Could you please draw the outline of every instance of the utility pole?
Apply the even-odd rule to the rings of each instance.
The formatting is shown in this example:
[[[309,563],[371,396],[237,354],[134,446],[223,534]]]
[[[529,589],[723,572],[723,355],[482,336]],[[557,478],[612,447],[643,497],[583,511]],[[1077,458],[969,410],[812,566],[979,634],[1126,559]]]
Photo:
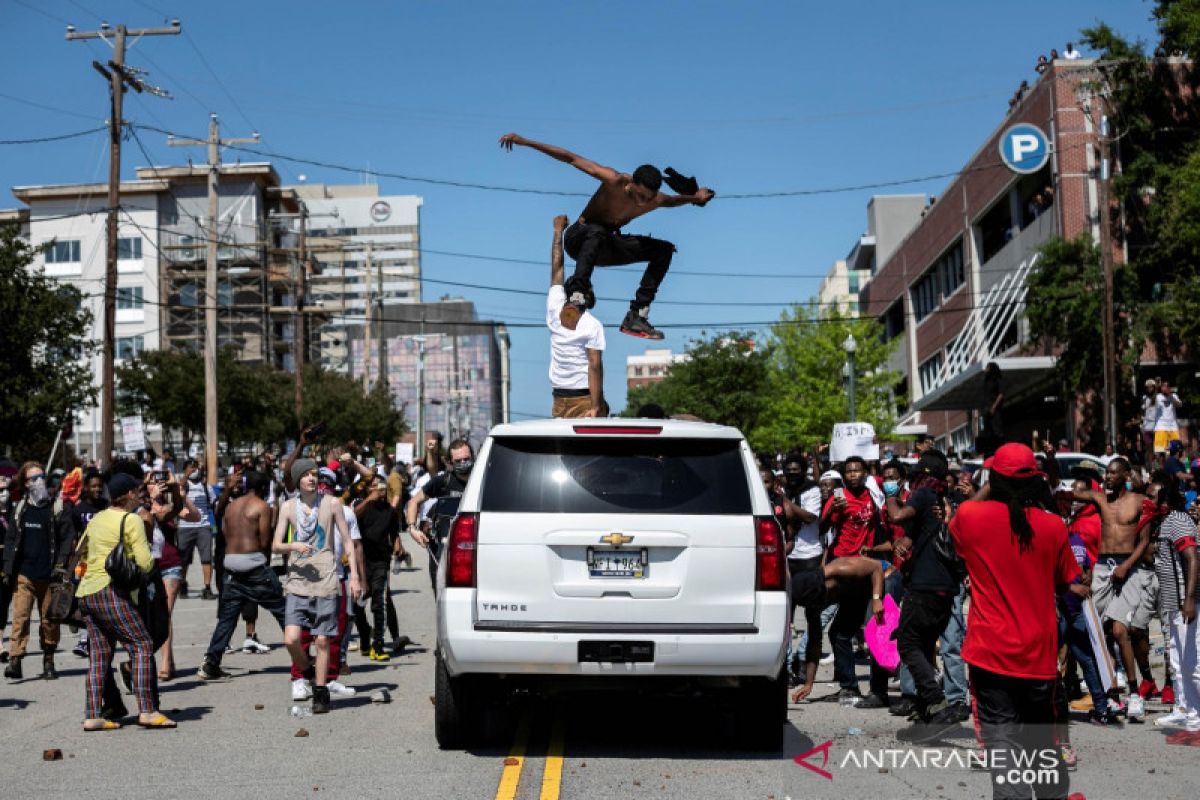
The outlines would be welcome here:
[[[303,410],[303,369],[305,361],[307,342],[304,312],[304,303],[307,287],[306,281],[307,259],[306,241],[308,212],[305,204],[301,202],[299,239],[298,246],[298,276],[295,286],[295,296],[296,316],[294,324],[295,408],[298,427],[304,426]]]
[[[1103,309],[1102,330],[1103,352],[1104,424],[1106,441],[1115,443],[1117,439],[1117,394],[1120,385],[1117,374],[1117,358],[1115,338],[1115,308],[1112,253],[1111,222],[1111,132],[1109,128],[1109,118],[1104,111],[1102,99],[1101,118],[1098,141],[1101,149],[1099,191],[1100,236],[1099,241],[1103,279]]]
[[[370,392],[370,373],[369,369],[371,353],[372,320],[373,304],[371,276],[372,258],[370,245],[367,244],[366,267],[363,273],[363,281],[366,293],[365,300],[365,311],[363,349],[363,392]],[[343,279],[343,288],[345,284]]]
[[[129,30],[121,23],[113,29],[104,21],[98,31],[79,32],[71,25],[67,25],[66,36],[67,41],[102,39],[113,48],[113,58],[108,63],[109,70],[94,60],[93,67],[110,82],[110,157],[108,191],[107,242],[104,305],[104,325],[102,351],[101,424],[101,464],[107,465],[111,460],[114,447],[113,434],[115,390],[114,370],[118,240],[118,209],[120,197],[121,137],[123,129],[123,97],[127,84],[139,93],[147,88],[125,64],[128,37],[133,36],[135,42],[143,36],[178,35],[181,31],[180,20],[174,20],[168,28],[146,28]],[[160,93],[151,87],[154,94]]]
[[[218,117],[214,112],[210,117],[208,140],[181,139],[168,135],[168,146],[194,146],[207,145],[208,181],[208,210],[206,222],[206,281],[204,370],[205,374],[205,428],[206,474],[213,481],[217,473],[218,423],[217,402],[217,298],[218,276],[218,188],[221,146],[240,144],[258,144],[261,140],[256,132],[249,138],[220,139]]]
[[[424,454],[425,434],[425,325],[424,311],[422,313],[420,324],[420,335],[415,338],[418,343],[418,410],[417,433],[417,446],[423,449],[419,452]]]
[[[378,327],[376,332],[378,355],[378,366],[377,377],[378,385],[391,396],[388,387],[388,380],[386,360],[386,343],[384,335],[383,302],[383,279],[382,264],[375,267],[377,286],[376,298],[377,308],[376,318]],[[373,264],[373,243],[367,242],[367,254],[368,264]]]

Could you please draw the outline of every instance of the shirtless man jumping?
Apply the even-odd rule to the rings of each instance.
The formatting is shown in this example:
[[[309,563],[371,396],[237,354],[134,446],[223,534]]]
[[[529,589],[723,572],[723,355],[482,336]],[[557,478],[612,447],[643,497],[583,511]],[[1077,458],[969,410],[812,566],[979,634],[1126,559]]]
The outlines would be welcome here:
[[[1092,592],[1097,611],[1119,647],[1129,686],[1127,720],[1141,722],[1144,718],[1144,702],[1138,691],[1137,677],[1139,666],[1144,676],[1150,678],[1148,625],[1156,613],[1157,581],[1153,567],[1143,561],[1149,545],[1149,525],[1138,529],[1145,497],[1126,488],[1131,470],[1129,461],[1117,456],[1107,466],[1104,481],[1106,493],[1088,490],[1073,492],[1077,500],[1094,503],[1099,510],[1102,525],[1100,554],[1093,571]]]
[[[639,287],[620,328],[622,333],[655,340],[665,338],[648,320],[648,310],[669,267],[675,248],[670,242],[646,236],[622,234],[620,229],[633,220],[656,209],[690,204],[703,206],[715,195],[711,189],[701,187],[693,194],[666,195],[659,191],[663,181],[661,172],[652,165],[641,165],[630,175],[596,163],[560,147],[527,139],[514,132],[500,138],[500,147],[511,152],[514,145],[529,147],[577,168],[601,182],[600,186],[590,199],[580,217],[565,232],[564,242],[566,251],[576,262],[575,272],[566,284],[567,302],[580,308],[590,308],[595,304],[590,281],[594,267],[616,266],[648,262]]]
[[[223,528],[226,545],[223,559],[224,583],[220,591],[217,615],[218,620],[198,676],[201,680],[213,680],[229,676],[220,669],[222,657],[237,626],[238,620],[245,604],[256,604],[272,614],[283,631],[285,622],[285,601],[280,581],[268,564],[272,538],[272,510],[265,499],[270,487],[267,474],[255,471],[243,472],[244,487],[242,495],[228,504],[224,513]]]

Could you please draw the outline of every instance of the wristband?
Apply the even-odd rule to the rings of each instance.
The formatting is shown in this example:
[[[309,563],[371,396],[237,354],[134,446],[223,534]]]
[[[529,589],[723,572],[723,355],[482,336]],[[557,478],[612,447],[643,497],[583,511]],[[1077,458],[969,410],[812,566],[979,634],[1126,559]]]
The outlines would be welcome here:
[[[881,595],[875,594],[872,595],[872,600],[877,601],[881,600],[882,599]]]

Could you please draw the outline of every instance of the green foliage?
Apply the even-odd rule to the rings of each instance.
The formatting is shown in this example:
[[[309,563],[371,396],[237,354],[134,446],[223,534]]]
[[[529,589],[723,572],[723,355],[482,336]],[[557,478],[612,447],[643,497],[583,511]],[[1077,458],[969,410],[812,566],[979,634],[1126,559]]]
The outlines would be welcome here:
[[[59,285],[32,266],[38,251],[21,239],[16,225],[0,226],[0,340],[5,344],[0,350],[0,424],[4,444],[13,447],[16,458],[46,458],[57,430],[93,401],[96,393],[87,359],[97,348],[88,336],[92,320],[91,314],[81,307],[82,298],[78,288]]]
[[[755,345],[752,334],[733,331],[693,340],[688,344],[689,359],[672,366],[666,379],[661,382],[629,390],[624,416],[633,416],[642,404],[657,403],[670,414],[691,414],[707,421],[736,427],[745,432],[752,430],[758,421],[767,379],[769,352]]]
[[[294,407],[294,377],[291,373],[237,361],[235,347],[220,352],[217,361],[218,397],[218,429],[221,440],[235,451],[258,444],[280,443],[297,435]],[[204,370],[202,353],[190,350],[146,351],[117,368],[121,413],[139,413],[162,426],[204,438]],[[326,420],[328,440],[392,441],[407,429],[403,417],[385,391],[364,392],[359,381],[309,365],[305,372],[304,401],[308,421]]]
[[[870,422],[880,436],[890,433],[895,425],[895,407],[892,391],[900,375],[884,368],[898,340],[883,342],[883,327],[875,320],[848,317],[835,309],[818,318],[808,306],[797,305],[784,312],[779,323],[771,326],[771,365],[760,425],[749,435],[755,449],[780,449],[800,444],[808,445],[828,441],[835,423],[849,421],[849,399],[842,372],[848,358],[842,343],[852,333],[857,343],[856,362],[856,421]]]
[[[858,420],[872,423],[881,435],[891,432],[896,420],[891,391],[899,376],[883,368],[896,342],[883,343],[881,326],[873,320],[852,319],[836,312],[819,320],[799,304],[784,313],[765,339],[752,348],[750,333],[735,332],[694,340],[688,350],[691,359],[674,366],[662,382],[630,390],[624,416],[632,416],[640,405],[654,401],[671,414],[693,414],[705,420],[739,427],[756,449],[782,449],[829,440],[834,423],[848,421],[848,397],[841,370],[847,359],[842,343],[851,332],[858,343],[856,403]]]

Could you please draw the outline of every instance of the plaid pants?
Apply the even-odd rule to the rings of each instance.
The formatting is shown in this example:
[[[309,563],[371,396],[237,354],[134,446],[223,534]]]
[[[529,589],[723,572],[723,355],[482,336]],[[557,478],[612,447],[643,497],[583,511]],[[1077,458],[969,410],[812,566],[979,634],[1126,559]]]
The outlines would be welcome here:
[[[79,598],[79,605],[87,623],[89,639],[89,666],[86,682],[87,719],[100,719],[105,678],[110,674],[115,645],[118,640],[124,643],[132,658],[132,682],[140,713],[150,713],[156,710],[155,696],[157,692],[153,642],[144,624],[129,599],[109,586],[102,590]]]

